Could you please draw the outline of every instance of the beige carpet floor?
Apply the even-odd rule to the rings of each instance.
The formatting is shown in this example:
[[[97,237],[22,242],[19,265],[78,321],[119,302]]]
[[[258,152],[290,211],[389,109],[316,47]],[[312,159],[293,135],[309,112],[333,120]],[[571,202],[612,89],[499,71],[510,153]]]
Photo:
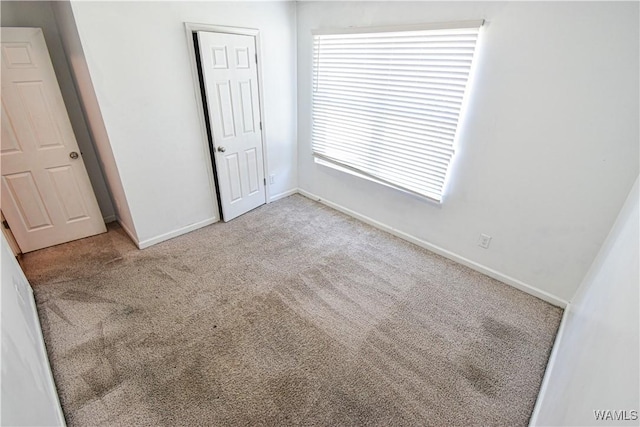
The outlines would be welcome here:
[[[106,234],[27,254],[21,261],[34,289],[53,371],[67,421],[72,426],[117,425],[316,425],[320,426],[373,425],[420,425],[447,426],[494,425],[523,426],[528,423],[562,312],[556,307],[298,195],[259,208],[228,223],[215,224],[139,252],[118,226],[111,226]]]

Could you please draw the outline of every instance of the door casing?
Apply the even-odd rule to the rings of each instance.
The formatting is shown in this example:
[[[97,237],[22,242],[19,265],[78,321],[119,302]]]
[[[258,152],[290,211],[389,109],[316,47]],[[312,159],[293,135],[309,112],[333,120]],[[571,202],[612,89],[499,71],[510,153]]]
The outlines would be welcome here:
[[[215,162],[214,156],[210,149],[210,144],[208,135],[200,83],[199,71],[196,56],[197,54],[193,40],[193,35],[199,31],[229,34],[245,35],[254,37],[257,57],[258,100],[260,112],[261,132],[261,139],[263,154],[263,160],[264,176],[267,177],[269,169],[268,166],[266,136],[266,129],[267,125],[264,118],[264,106],[263,83],[261,66],[262,62],[261,50],[260,33],[258,29],[235,27],[207,24],[185,22],[185,28],[193,81],[194,83],[194,94],[198,111],[201,131],[203,152],[206,154],[207,158],[211,158],[211,162],[207,162],[207,168],[209,175],[209,183],[213,200],[218,204],[218,195],[214,175],[213,162]],[[270,183],[267,178],[265,186],[265,204],[270,203]],[[219,213],[220,211],[220,206],[216,206]]]

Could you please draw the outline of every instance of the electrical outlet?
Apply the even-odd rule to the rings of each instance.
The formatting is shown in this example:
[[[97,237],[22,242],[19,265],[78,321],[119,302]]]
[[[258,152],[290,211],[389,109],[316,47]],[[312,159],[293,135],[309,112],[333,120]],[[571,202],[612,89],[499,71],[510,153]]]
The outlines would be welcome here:
[[[270,184],[274,184],[275,182],[275,174],[271,174],[269,177],[269,182]]]
[[[481,234],[479,240],[478,245],[483,248],[486,249],[488,249],[492,238],[491,236],[485,234]]]

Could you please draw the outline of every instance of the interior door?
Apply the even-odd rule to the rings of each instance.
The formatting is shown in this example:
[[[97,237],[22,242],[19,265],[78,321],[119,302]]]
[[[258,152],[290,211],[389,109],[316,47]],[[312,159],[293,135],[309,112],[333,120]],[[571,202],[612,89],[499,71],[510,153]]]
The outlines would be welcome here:
[[[88,177],[65,107],[41,29],[37,28],[1,28],[1,142],[0,155],[2,182],[1,207],[22,252],[26,252],[105,232],[106,228]]]
[[[214,150],[218,188],[224,221],[228,221],[266,202],[262,139],[260,117],[255,40],[254,36],[205,32],[198,32],[198,41]]]

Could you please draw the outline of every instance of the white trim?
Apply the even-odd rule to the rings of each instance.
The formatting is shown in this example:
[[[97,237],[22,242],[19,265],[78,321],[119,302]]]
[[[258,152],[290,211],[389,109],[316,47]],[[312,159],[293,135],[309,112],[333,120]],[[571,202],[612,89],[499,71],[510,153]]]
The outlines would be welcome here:
[[[273,202],[280,199],[285,198],[294,194],[296,194],[300,191],[296,188],[294,188],[274,195],[270,198],[269,202]]]
[[[259,34],[259,30],[255,28],[236,27],[201,23],[185,22],[185,25],[188,31],[189,37],[193,32],[204,31],[220,33],[233,34],[255,36]]]
[[[458,29],[475,28],[480,28],[485,22],[484,18],[479,20],[475,20],[439,23],[427,23],[408,25],[382,26],[364,27],[337,28],[315,29],[311,31],[311,35],[355,34],[360,34],[386,32],[426,31],[433,30]]]
[[[140,249],[140,245],[137,237],[125,224],[120,218],[116,217],[116,220],[120,226],[125,232],[137,247]]]
[[[218,217],[213,217],[208,219],[195,223],[155,237],[141,241],[137,244],[140,249],[144,249],[156,244],[173,238],[190,232],[214,223],[219,221]]]
[[[532,286],[512,277],[505,275],[497,271],[473,261],[414,236],[396,229],[352,210],[330,201],[322,199],[318,196],[301,189],[297,189],[301,195],[326,205],[384,231],[415,244],[428,250],[445,257],[502,282],[554,305],[563,308],[567,306],[568,302],[556,296]]]
[[[215,210],[219,212],[217,193],[217,189],[215,185],[213,168],[212,165],[214,153],[211,153],[210,149],[202,97],[195,48],[193,42],[193,33],[201,31],[230,34],[246,35],[254,37],[257,59],[257,65],[258,93],[260,114],[261,132],[261,139],[263,155],[263,177],[265,180],[269,173],[267,157],[266,130],[266,123],[264,114],[263,91],[263,83],[261,67],[262,63],[260,33],[258,29],[236,27],[208,24],[185,22],[185,28],[193,81],[202,137],[207,158],[211,160],[207,164],[210,185],[213,196]],[[265,197],[266,204],[270,202],[270,190],[268,185],[264,185]]]
[[[117,221],[117,218],[115,214],[111,214],[113,215],[104,216],[103,219],[104,223],[106,224]]]
[[[554,367],[562,340],[564,336],[566,324],[568,323],[568,318],[570,314],[570,303],[567,303],[556,335],[550,356],[547,364],[542,382],[536,401],[529,423],[529,426],[533,427],[537,425],[543,401],[553,374]]]
[[[269,175],[269,171],[267,155],[266,122],[264,116],[264,100],[262,68],[261,39],[258,29],[253,31],[257,31],[254,36],[255,40],[256,53],[257,57],[257,67],[256,65],[258,84],[258,93],[260,114],[261,132],[263,155],[263,162],[265,185],[265,199],[267,204],[270,203],[270,185],[266,185],[266,180]]]

